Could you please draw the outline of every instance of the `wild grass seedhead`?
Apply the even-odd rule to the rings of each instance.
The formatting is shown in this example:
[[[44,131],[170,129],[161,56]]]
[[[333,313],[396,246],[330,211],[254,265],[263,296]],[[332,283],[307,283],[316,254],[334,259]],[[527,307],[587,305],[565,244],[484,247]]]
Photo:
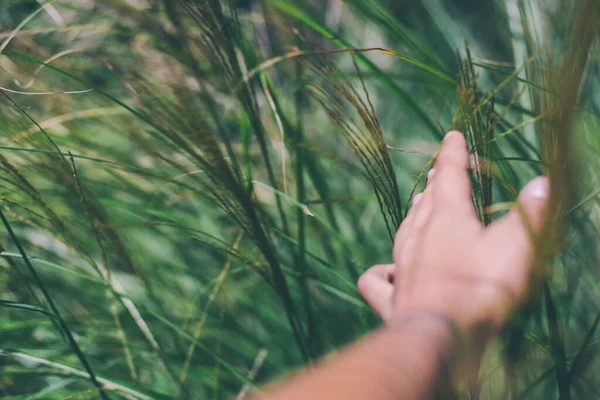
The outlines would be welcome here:
[[[527,308],[512,319],[503,352],[494,347],[472,386],[471,398],[597,398],[597,344],[600,296],[597,286],[598,140],[596,36],[598,19],[595,1],[553,2],[526,0],[497,4],[448,0],[439,8],[432,2],[398,2],[378,0],[310,1],[187,0],[142,2],[107,0],[101,1],[10,2],[2,8],[0,74],[3,133],[0,145],[0,197],[3,213],[15,236],[0,235],[0,320],[5,347],[28,349],[15,352],[1,351],[0,396],[60,399],[75,395],[99,396],[73,345],[65,350],[63,331],[40,287],[44,285],[104,390],[109,396],[147,399],[245,396],[248,391],[381,325],[356,292],[355,279],[370,264],[390,261],[390,240],[435,159],[435,150],[448,127],[465,132],[472,158],[473,205],[485,225],[513,206],[520,188],[534,175],[550,174],[553,208],[545,232],[537,237],[537,284]],[[453,48],[467,39],[470,44],[457,58]],[[36,284],[25,258],[43,283]]]
[[[473,186],[472,197],[475,209],[481,221],[487,226],[491,221],[490,214],[486,211],[492,204],[492,158],[491,149],[495,125],[494,96],[489,97],[484,93],[480,93],[477,84],[478,79],[469,47],[465,44],[465,59],[457,53],[458,63],[457,93],[458,109],[453,125],[465,135],[472,158],[471,181]],[[490,98],[487,102],[481,99]]]
[[[337,69],[329,59],[324,57],[306,59],[307,67],[321,79],[322,85],[311,85],[308,89],[311,95],[322,107],[332,122],[337,126],[363,167],[363,171],[372,185],[376,196],[391,239],[393,240],[395,232],[403,219],[402,206],[395,170],[390,157],[383,133],[364,81],[360,74],[360,70],[352,53],[353,65],[358,74],[363,95],[359,93],[348,80],[328,80],[328,77],[338,73]],[[358,124],[350,117],[355,114],[362,124]]]
[[[534,102],[539,114],[548,116],[539,123],[539,139],[541,144],[542,154],[551,182],[551,195],[549,219],[543,234],[540,238],[540,256],[545,260],[549,255],[542,249],[557,248],[553,243],[558,243],[565,232],[564,217],[573,206],[576,194],[580,192],[576,178],[578,167],[575,154],[576,128],[574,121],[582,110],[578,107],[579,97],[586,75],[586,70],[590,55],[598,39],[598,18],[600,18],[600,5],[593,1],[585,0],[573,7],[563,3],[564,12],[571,12],[575,16],[571,26],[562,26],[561,30],[568,36],[568,43],[559,53],[550,49],[545,51],[545,69],[536,71],[534,76],[540,86],[547,87],[548,91],[535,91]]]

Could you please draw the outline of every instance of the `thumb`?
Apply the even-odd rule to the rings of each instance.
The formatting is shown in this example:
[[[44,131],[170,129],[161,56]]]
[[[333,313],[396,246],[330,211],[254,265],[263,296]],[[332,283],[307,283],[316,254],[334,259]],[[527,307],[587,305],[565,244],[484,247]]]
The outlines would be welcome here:
[[[519,247],[524,245],[528,249],[532,249],[532,240],[540,231],[543,227],[548,209],[548,203],[550,192],[550,185],[548,177],[537,177],[527,184],[520,193],[516,204],[508,214],[492,225],[490,233],[494,236],[498,235],[495,239],[504,240],[508,239]]]
[[[394,290],[394,286],[393,281],[395,277],[396,268],[395,264],[387,264],[385,265],[377,265],[372,267],[363,274],[358,281],[357,285],[360,293],[367,302],[381,317],[385,322],[389,317],[392,310],[392,301]]]

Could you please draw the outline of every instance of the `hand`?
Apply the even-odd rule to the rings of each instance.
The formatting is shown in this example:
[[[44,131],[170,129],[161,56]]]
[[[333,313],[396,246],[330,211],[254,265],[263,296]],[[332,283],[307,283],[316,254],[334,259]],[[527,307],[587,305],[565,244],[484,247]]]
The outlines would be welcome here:
[[[465,139],[461,133],[454,131],[446,135],[434,168],[429,173],[427,186],[423,193],[415,196],[412,207],[396,234],[393,253],[394,264],[374,266],[362,275],[358,282],[358,288],[363,297],[388,324],[410,313],[428,311],[441,314],[450,319],[467,335],[482,326],[487,326],[494,332],[504,325],[511,311],[524,299],[531,277],[534,252],[532,237],[544,226],[549,192],[549,180],[544,177],[535,178],[520,193],[517,205],[506,216],[485,228],[477,217],[472,204],[469,172],[469,156]]]

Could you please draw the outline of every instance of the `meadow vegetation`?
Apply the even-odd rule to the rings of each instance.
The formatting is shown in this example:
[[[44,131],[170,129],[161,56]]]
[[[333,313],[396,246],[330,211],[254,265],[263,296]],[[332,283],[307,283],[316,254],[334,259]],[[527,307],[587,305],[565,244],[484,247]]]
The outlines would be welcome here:
[[[390,262],[393,236],[415,194],[421,190],[445,131],[458,128],[466,134],[472,155],[473,204],[485,224],[505,214],[522,186],[536,175],[549,174],[552,184],[551,217],[537,241],[536,275],[530,298],[487,354],[478,374],[460,396],[465,399],[600,399],[600,287],[598,262],[600,173],[600,67],[598,48],[600,5],[597,1],[517,0],[0,0],[0,387],[2,399],[171,399],[248,398],[251,391],[355,340],[382,324],[357,293],[355,281],[370,265]]]

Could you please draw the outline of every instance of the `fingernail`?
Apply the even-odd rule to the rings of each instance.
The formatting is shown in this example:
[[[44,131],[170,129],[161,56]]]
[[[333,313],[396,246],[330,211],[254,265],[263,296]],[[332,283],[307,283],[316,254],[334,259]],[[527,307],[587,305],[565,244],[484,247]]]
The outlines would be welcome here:
[[[550,186],[549,181],[547,177],[538,177],[531,181],[527,186],[526,190],[529,195],[534,198],[539,199],[545,199],[549,197]]]
[[[457,131],[451,131],[447,133],[446,134],[444,138],[444,140],[447,140],[453,137],[454,137],[459,134]]]
[[[423,194],[422,193],[418,193],[420,194],[415,195],[413,199],[412,204],[415,205],[419,203],[422,199]]]
[[[427,178],[428,176],[428,180],[431,180],[435,175],[435,170],[433,167],[428,173]]]

